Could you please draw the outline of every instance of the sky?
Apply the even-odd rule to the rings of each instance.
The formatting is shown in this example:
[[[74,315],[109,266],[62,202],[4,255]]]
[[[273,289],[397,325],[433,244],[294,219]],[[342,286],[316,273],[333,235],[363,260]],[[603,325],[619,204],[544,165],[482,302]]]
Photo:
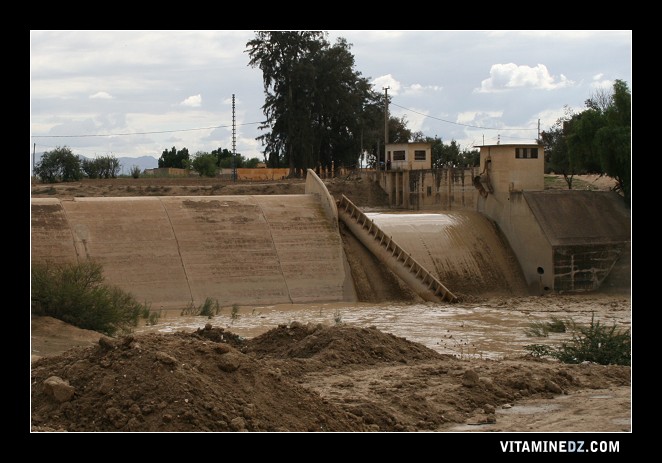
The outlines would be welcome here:
[[[264,91],[261,70],[250,67],[246,44],[256,36],[254,30],[128,31],[31,30],[30,35],[30,155],[66,146],[75,154],[91,158],[102,156],[159,158],[164,150],[187,148],[191,155],[223,148],[233,151],[233,97],[236,152],[247,158],[264,158],[261,143],[255,138],[264,133],[258,127],[263,120]],[[346,39],[356,62],[354,68],[380,92],[387,86],[392,117],[405,117],[409,130],[442,139],[445,144],[454,139],[462,148],[498,143],[534,143],[539,130],[548,130],[568,107],[577,113],[585,108],[584,102],[599,90],[610,90],[615,79],[625,80],[632,92],[632,31],[543,31],[329,30],[327,39],[332,45],[339,36]]]

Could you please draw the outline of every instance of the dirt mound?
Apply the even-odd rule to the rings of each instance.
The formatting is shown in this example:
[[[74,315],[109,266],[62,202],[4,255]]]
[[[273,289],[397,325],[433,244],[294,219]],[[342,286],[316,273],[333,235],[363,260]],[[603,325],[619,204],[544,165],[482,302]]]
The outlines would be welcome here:
[[[34,426],[48,429],[73,431],[359,431],[367,429],[360,419],[323,400],[316,394],[294,383],[267,364],[243,354],[227,343],[208,340],[198,332],[186,335],[147,334],[116,339],[102,338],[97,347],[73,349],[60,356],[38,360],[32,366],[32,418]]]
[[[75,347],[59,355],[39,359],[32,363],[31,398],[33,431],[107,431],[177,432],[210,431],[394,431],[446,430],[457,423],[481,424],[495,423],[497,409],[524,398],[550,398],[577,390],[629,386],[630,367],[593,365],[568,365],[524,358],[498,362],[477,360],[467,361],[437,353],[419,344],[377,330],[340,324],[332,326],[293,324],[280,326],[249,340],[210,325],[192,332],[136,334],[120,338],[101,337],[95,346]]]
[[[244,351],[258,358],[291,359],[312,359],[322,363],[326,367],[339,367],[345,365],[358,365],[362,366],[393,362],[405,364],[425,360],[439,360],[447,357],[420,344],[380,331],[376,327],[360,328],[342,324],[327,327],[320,324],[315,325],[293,322],[288,325],[282,325],[250,340]]]

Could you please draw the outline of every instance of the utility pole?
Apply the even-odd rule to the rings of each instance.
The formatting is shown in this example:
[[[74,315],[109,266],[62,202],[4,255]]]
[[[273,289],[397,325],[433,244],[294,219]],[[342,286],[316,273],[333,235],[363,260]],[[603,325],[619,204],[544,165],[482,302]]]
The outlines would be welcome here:
[[[237,177],[236,162],[236,135],[235,112],[235,94],[232,94],[232,148],[233,152],[232,161],[232,176],[233,182],[236,182]]]
[[[540,139],[540,119],[538,119],[538,122],[537,137],[538,142]]]
[[[34,176],[35,168],[35,157],[36,143],[33,143],[33,147],[32,164],[32,176]]]
[[[386,86],[388,87],[382,87],[385,92],[384,108],[385,120],[384,143],[385,154],[384,159],[384,170],[386,170],[386,146],[388,143],[388,90],[390,87]]]

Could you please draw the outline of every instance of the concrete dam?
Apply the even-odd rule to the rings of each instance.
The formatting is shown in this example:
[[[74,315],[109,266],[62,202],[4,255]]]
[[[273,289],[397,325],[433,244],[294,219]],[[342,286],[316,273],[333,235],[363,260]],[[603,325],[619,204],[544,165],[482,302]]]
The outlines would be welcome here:
[[[184,307],[191,303],[199,305],[208,297],[218,300],[220,305],[244,305],[352,301],[357,299],[339,231],[336,205],[323,184],[313,173],[306,182],[306,195],[237,196],[218,196],[100,197],[65,200],[54,198],[32,198],[31,260],[61,263],[75,263],[90,259],[102,264],[106,281],[131,293],[140,301],[150,303],[153,309]],[[438,221],[448,220],[454,224],[450,232],[430,230],[431,215],[403,214],[400,230],[392,230],[407,251],[420,259],[435,277],[448,281],[462,292],[519,291],[522,287],[517,278],[495,279],[494,275],[518,273],[505,268],[516,263],[497,230],[476,212],[475,216],[436,215]],[[390,230],[396,226],[392,216],[384,226]],[[490,258],[486,253],[496,253],[499,258]],[[502,266],[497,268],[489,262],[499,262]]]
[[[354,302],[359,300],[339,228],[339,221],[343,222],[368,249],[378,265],[386,267],[424,300],[454,302],[462,295],[529,294],[531,289],[522,273],[519,261],[496,223],[477,211],[451,211],[440,213],[363,213],[346,198],[336,203],[315,173],[309,170],[304,194],[287,195],[185,196],[59,198],[32,198],[31,203],[31,261],[37,262],[72,263],[94,260],[102,265],[107,283],[118,286],[154,308],[183,308],[192,303],[197,306],[210,297],[221,305],[267,305],[287,303]]]

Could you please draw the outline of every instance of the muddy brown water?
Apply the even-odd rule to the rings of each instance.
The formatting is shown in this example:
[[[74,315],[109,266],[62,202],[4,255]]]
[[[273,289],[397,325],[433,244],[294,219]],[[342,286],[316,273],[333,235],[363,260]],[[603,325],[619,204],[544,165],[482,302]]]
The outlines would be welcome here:
[[[541,323],[562,319],[569,328],[572,322],[581,325],[589,325],[592,319],[599,324],[629,329],[631,322],[630,299],[625,295],[582,295],[509,298],[493,298],[480,303],[437,304],[433,303],[401,304],[343,303],[248,306],[222,307],[217,315],[211,317],[201,316],[181,315],[181,310],[162,310],[155,325],[144,324],[135,331],[168,333],[180,330],[193,331],[210,323],[247,338],[252,338],[280,325],[294,322],[331,325],[341,323],[362,327],[374,326],[381,330],[422,344],[441,353],[453,355],[460,358],[502,359],[527,353],[525,346],[532,344],[559,345],[572,339],[571,332],[549,333],[547,337],[528,336],[527,331]]]

